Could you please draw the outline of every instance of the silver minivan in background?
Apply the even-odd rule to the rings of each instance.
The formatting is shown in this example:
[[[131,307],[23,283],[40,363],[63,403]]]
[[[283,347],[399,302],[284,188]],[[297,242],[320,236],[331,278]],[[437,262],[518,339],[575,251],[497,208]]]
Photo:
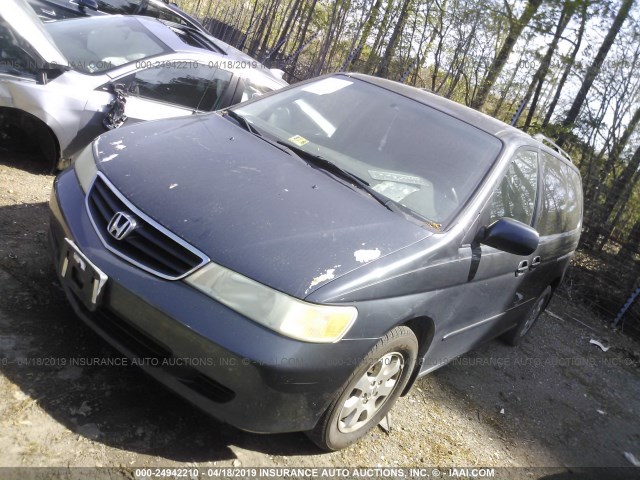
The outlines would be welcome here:
[[[68,165],[73,156],[101,133],[126,123],[175,117],[220,109],[282,87],[288,84],[254,59],[219,45],[198,31],[146,17],[134,16],[103,16],[65,20],[43,24],[24,0],[3,0],[0,14],[0,131],[22,131],[28,143],[37,144],[52,168]]]

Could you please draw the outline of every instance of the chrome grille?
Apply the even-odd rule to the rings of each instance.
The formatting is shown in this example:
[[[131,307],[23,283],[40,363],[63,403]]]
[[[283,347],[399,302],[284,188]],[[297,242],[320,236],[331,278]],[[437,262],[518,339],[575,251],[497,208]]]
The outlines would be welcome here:
[[[98,173],[87,195],[86,204],[89,216],[103,244],[108,250],[139,267],[162,278],[176,280],[184,277],[209,261],[206,256],[160,225],[129,202],[102,174]],[[136,228],[123,239],[117,240],[108,232],[108,225],[117,212],[122,212],[135,219]]]

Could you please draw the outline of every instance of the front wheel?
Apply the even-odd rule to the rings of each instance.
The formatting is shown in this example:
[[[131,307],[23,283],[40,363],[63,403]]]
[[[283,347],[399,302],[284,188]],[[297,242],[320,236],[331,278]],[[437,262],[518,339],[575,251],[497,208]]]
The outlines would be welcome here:
[[[380,339],[361,364],[352,374],[313,430],[307,433],[310,439],[324,450],[331,451],[342,449],[360,439],[385,416],[405,387],[415,366],[418,349],[417,338],[409,327],[401,326],[393,329]]]
[[[507,332],[501,337],[504,342],[512,346],[516,346],[520,344],[525,335],[529,332],[539,317],[546,307],[551,297],[552,293],[551,286],[547,286],[540,296],[536,300],[532,307],[524,318],[520,322],[517,326]]]

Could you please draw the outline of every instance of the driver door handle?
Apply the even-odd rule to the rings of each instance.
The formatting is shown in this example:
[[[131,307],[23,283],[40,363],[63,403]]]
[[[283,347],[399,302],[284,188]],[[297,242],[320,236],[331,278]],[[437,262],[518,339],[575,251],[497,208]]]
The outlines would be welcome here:
[[[539,256],[537,256],[533,258],[533,259],[530,266],[529,265],[529,270],[533,270],[537,268],[541,263],[541,257]]]
[[[529,271],[529,262],[526,260],[524,260],[519,263],[518,267],[515,272],[516,277],[521,275]]]

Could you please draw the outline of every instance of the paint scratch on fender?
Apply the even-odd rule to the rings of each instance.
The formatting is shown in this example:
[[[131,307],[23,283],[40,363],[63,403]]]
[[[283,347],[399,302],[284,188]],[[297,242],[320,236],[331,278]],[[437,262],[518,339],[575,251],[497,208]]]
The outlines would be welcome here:
[[[354,256],[356,261],[360,263],[364,263],[369,262],[376,259],[380,257],[381,251],[377,249],[367,250],[362,249],[354,252]]]
[[[335,267],[327,269],[325,272],[313,278],[308,288],[306,289],[305,294],[309,292],[313,287],[321,283],[329,281],[334,279],[336,269],[341,265],[336,265]]]

